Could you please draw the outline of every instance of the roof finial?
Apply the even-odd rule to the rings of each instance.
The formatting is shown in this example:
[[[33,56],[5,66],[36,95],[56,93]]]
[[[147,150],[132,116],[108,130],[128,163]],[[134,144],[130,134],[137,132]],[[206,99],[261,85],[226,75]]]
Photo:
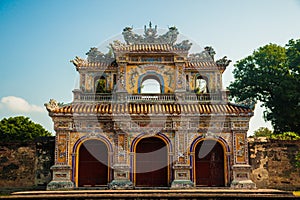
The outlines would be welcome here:
[[[152,28],[152,24],[150,20],[149,24],[149,28]]]

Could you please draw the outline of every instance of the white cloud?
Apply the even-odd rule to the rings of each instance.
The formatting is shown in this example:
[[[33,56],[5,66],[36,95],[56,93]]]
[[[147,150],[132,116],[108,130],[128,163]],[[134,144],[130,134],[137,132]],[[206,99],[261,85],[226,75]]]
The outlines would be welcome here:
[[[0,102],[0,109],[2,109],[2,108],[10,110],[12,112],[21,112],[25,113],[38,112],[45,112],[45,109],[42,107],[36,105],[30,104],[24,99],[19,97],[11,96],[6,96],[8,97],[3,97]]]

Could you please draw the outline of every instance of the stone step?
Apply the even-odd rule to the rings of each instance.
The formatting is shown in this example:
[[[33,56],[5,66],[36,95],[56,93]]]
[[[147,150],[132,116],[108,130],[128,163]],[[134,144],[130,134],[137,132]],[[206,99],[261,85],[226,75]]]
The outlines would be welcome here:
[[[215,188],[203,188],[199,189],[176,190],[170,189],[151,189],[145,190],[141,189],[133,190],[105,190],[101,189],[95,190],[79,190],[57,191],[31,191],[17,192],[13,193],[9,196],[0,197],[0,199],[66,199],[208,199],[206,198],[213,199],[298,199],[291,192],[269,189],[244,190],[240,189]]]

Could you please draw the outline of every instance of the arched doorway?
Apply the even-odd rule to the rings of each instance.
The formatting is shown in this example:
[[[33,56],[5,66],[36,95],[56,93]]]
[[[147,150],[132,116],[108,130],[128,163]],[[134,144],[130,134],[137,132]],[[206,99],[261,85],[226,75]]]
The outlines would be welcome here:
[[[168,151],[166,143],[158,137],[150,137],[148,138],[144,138],[139,141],[136,146],[135,157],[135,185],[138,187],[168,187]]]
[[[194,168],[195,176],[195,180],[196,186],[204,186],[208,187],[215,186],[225,186],[224,161],[224,152],[222,147],[220,143],[214,140],[203,140],[199,142],[195,148],[195,170]]]
[[[107,185],[108,181],[108,151],[107,147],[105,143],[99,140],[87,140],[79,147],[78,164],[78,187],[94,187]]]

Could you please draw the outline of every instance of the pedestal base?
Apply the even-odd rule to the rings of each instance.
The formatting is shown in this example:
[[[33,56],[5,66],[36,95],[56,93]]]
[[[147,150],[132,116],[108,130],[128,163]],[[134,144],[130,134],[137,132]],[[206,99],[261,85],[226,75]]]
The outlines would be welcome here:
[[[233,180],[231,184],[231,188],[238,189],[256,189],[256,184],[250,180],[240,180],[242,181]]]
[[[114,179],[112,182],[108,184],[108,187],[111,189],[117,189],[115,190],[122,189],[133,189],[133,184],[130,180],[129,176],[130,172],[129,173],[130,167],[126,164],[116,164],[113,166],[114,172]]]
[[[192,188],[194,187],[194,183],[192,181],[188,180],[174,180],[171,185],[171,189],[187,189]]]
[[[177,163],[173,166],[174,172],[174,179],[171,185],[171,189],[185,189],[192,188],[194,187],[194,183],[190,180],[190,171],[191,167],[187,164],[183,164]]]
[[[71,180],[70,178],[71,168],[70,166],[62,165],[55,165],[51,167],[51,169],[53,172],[53,178],[51,182],[47,185],[47,190],[69,190],[74,188],[74,184]]]
[[[110,185],[108,185],[110,189],[120,190],[127,189],[133,189],[133,183],[131,181],[127,180],[114,180],[110,183],[108,184]]]
[[[74,188],[74,186],[73,182],[69,181],[51,181],[47,186],[47,190],[70,190]]]
[[[231,188],[238,189],[254,189],[256,188],[256,184],[251,180],[250,181],[250,176],[251,166],[249,165],[233,165],[232,167],[233,173],[233,177],[234,179],[231,184]]]

